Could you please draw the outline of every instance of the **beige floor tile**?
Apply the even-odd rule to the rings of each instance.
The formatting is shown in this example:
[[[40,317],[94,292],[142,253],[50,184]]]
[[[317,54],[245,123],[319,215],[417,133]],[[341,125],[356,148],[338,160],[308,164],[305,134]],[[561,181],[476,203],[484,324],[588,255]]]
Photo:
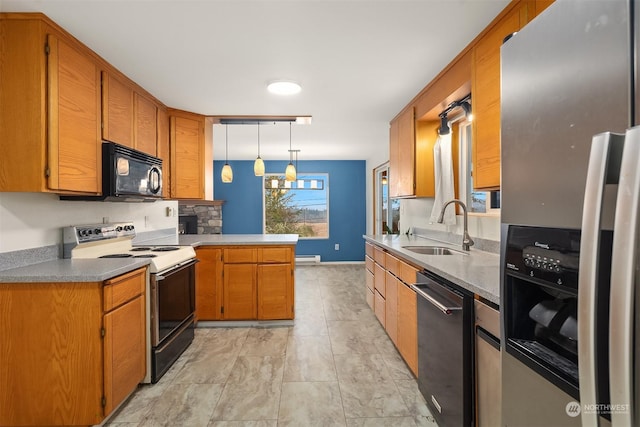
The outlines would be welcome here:
[[[290,327],[274,327],[272,328],[254,328],[250,329],[246,339],[240,351],[240,355],[264,356],[271,355],[285,355],[286,348]]]
[[[277,427],[278,423],[277,420],[259,420],[255,421],[212,421],[208,427]]]
[[[222,385],[218,384],[171,384],[161,395],[152,412],[149,413],[147,418],[140,424],[141,427],[154,426],[177,426],[206,427],[209,423],[212,414],[216,404],[222,392]]]
[[[301,381],[336,381],[337,379],[330,340],[328,336],[295,336],[291,335],[289,339],[285,361],[285,365],[283,382]]]
[[[346,426],[338,382],[285,382],[282,387],[282,391],[278,422],[278,426]]]
[[[328,320],[327,323],[333,351],[334,355],[358,353],[365,354],[374,354],[379,352],[375,343],[376,338],[382,337],[383,332],[376,319],[371,322],[363,322],[351,320]]]
[[[351,418],[347,419],[347,426],[350,427],[415,427],[416,424],[413,418],[409,417],[387,417],[385,418]]]
[[[376,383],[363,382],[359,381],[340,380],[339,384],[342,398],[345,415],[348,418],[379,417],[406,417],[411,415],[407,407],[398,393],[398,389],[393,381],[387,381]]]
[[[280,400],[280,396],[282,383],[277,381],[247,381],[240,383],[227,383],[225,386],[211,419],[213,421],[223,420],[228,421],[255,420],[268,420],[277,419]]]

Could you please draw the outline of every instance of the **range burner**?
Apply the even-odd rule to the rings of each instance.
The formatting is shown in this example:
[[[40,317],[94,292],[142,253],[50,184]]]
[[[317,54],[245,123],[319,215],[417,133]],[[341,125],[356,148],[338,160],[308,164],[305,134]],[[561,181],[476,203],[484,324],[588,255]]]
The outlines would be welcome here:
[[[126,258],[133,257],[133,255],[129,254],[107,254],[109,255],[104,255],[97,257],[100,258]]]
[[[160,252],[175,251],[181,249],[178,247],[174,247],[169,246],[165,247],[159,247],[151,249],[151,251],[156,252]]]
[[[158,256],[159,255],[153,254],[142,254],[140,255],[135,255],[134,258],[154,258]]]
[[[148,251],[151,250],[151,247],[135,247],[130,250],[132,252]]]

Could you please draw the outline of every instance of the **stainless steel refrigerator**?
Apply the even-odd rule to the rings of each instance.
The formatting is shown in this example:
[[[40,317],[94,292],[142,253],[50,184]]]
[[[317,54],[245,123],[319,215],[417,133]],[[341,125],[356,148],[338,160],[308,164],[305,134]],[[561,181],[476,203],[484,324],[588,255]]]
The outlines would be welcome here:
[[[639,9],[634,0],[558,0],[503,45],[501,55],[501,161],[502,167],[501,198],[501,319],[502,331],[503,425],[640,425],[639,373],[636,369],[640,342],[640,282],[638,268],[638,201],[640,190],[640,128],[628,130],[638,123],[636,50]]]

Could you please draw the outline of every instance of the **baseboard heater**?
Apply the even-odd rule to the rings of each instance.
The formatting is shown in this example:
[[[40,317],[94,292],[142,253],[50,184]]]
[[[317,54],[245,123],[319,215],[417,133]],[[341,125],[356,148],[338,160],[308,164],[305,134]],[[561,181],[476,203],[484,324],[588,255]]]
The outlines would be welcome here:
[[[297,264],[319,264],[321,259],[320,255],[296,255],[295,262]]]

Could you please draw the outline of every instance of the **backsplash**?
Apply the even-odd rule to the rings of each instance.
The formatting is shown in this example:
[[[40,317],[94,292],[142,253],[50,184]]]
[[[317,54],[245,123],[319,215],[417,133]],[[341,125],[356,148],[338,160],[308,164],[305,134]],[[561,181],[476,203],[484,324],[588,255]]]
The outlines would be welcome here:
[[[197,234],[222,234],[222,203],[211,204],[211,202],[202,205],[182,202],[179,205],[179,215],[197,215]]]
[[[400,204],[400,233],[404,234],[410,229],[416,229],[416,234],[432,234],[434,238],[456,244],[461,243],[463,231],[463,215],[457,215],[456,225],[449,226],[429,222],[434,199],[430,198],[417,198],[415,199],[401,199]],[[476,242],[475,249],[498,253],[500,238],[500,216],[470,214],[468,218],[468,231],[472,239]]]
[[[133,221],[138,233],[170,228],[177,229],[178,217],[178,201],[160,201],[149,203],[66,201],[60,201],[57,195],[41,193],[0,193],[0,253],[62,244],[62,228],[66,226],[100,223],[106,218],[109,222]]]

